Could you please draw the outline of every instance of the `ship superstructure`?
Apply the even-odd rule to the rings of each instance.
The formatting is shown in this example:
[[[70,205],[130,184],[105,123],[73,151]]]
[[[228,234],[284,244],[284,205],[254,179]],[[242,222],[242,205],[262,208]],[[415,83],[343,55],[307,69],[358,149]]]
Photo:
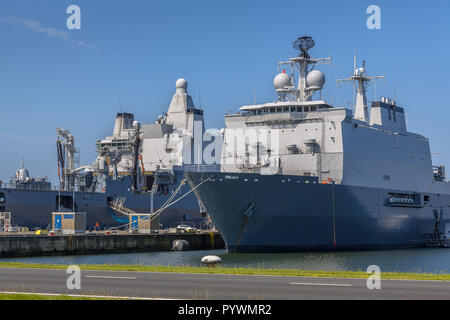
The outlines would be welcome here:
[[[331,58],[313,60],[308,53],[315,43],[310,37],[301,37],[293,45],[300,51],[300,55],[278,65],[292,67],[290,72],[283,71],[274,78],[274,85],[279,98],[274,102],[241,107],[239,113],[226,115],[221,170],[221,174],[209,174],[209,180],[195,192],[224,237],[230,249],[238,251],[280,251],[341,248],[361,248],[407,246],[423,244],[423,235],[431,233],[440,239],[450,231],[450,183],[446,182],[444,167],[433,167],[428,139],[407,130],[404,109],[387,98],[373,102],[369,111],[366,94],[367,84],[384,76],[371,77],[367,74],[365,62],[349,77],[338,81],[352,81],[356,88],[355,112],[343,107],[334,107],[322,100],[320,92],[325,83],[325,75],[316,68],[319,63],[331,62]],[[196,184],[208,177],[205,173],[189,173],[191,184]],[[297,84],[295,74],[299,75]]]
[[[31,177],[28,170],[24,164],[24,159],[22,159],[22,163],[21,168],[17,170],[15,174],[5,186],[0,180],[0,187],[3,185],[8,188],[12,189],[29,190],[51,190],[51,184],[46,177],[40,178],[42,177]],[[4,200],[5,199],[0,199],[0,205]]]
[[[155,124],[146,124],[142,126],[142,148],[143,166],[145,170],[151,172],[161,169],[176,169],[185,166],[197,165],[203,163],[202,157],[203,137],[205,129],[203,115],[203,110],[196,108],[191,97],[187,92],[188,85],[186,79],[179,79],[176,83],[176,91],[172,98],[168,111],[164,116],[159,116]]]
[[[11,212],[12,220],[15,225],[31,227],[44,227],[48,225],[52,211],[80,211],[87,212],[88,228],[95,226],[106,227],[122,225],[128,223],[128,218],[116,210],[114,204],[120,203],[122,207],[133,212],[149,213],[163,206],[167,207],[159,216],[162,227],[171,227],[184,223],[191,223],[200,228],[206,220],[194,195],[190,193],[190,186],[180,184],[184,179],[183,174],[196,158],[190,157],[197,149],[197,144],[202,142],[204,128],[203,111],[194,106],[191,96],[187,94],[187,80],[179,79],[176,84],[176,90],[165,118],[160,115],[154,124],[141,124],[135,120],[133,114],[121,112],[117,114],[112,135],[96,142],[97,157],[91,165],[77,167],[79,150],[75,147],[75,138],[69,130],[57,128],[57,148],[59,185],[52,189],[49,182],[39,188],[20,188],[22,192],[14,190],[8,186],[0,190],[0,211]],[[31,181],[23,167],[18,172],[18,181]],[[170,201],[176,201],[177,197],[182,198],[170,207]]]

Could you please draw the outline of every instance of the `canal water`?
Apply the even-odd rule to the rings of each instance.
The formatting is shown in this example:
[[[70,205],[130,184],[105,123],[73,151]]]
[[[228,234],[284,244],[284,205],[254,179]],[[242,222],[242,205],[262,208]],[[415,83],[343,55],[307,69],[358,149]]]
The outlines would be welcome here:
[[[222,258],[224,267],[265,268],[283,268],[305,270],[346,271],[365,271],[369,265],[378,265],[382,272],[406,272],[429,273],[450,273],[450,249],[432,248],[422,248],[418,249],[379,251],[337,252],[321,253],[271,254],[241,254],[229,253],[225,250],[200,251],[136,253],[71,256],[45,257],[15,258],[0,259],[0,262],[16,262],[71,265],[86,264],[152,265],[161,266],[201,266],[201,258],[206,255],[217,255]]]

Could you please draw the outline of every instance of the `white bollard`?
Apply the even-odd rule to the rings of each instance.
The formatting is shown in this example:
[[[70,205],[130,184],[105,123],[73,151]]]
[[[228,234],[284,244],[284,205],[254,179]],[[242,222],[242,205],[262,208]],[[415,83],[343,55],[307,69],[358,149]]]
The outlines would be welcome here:
[[[211,255],[210,255],[203,257],[200,261],[208,267],[214,267],[222,262],[222,260],[220,257]]]

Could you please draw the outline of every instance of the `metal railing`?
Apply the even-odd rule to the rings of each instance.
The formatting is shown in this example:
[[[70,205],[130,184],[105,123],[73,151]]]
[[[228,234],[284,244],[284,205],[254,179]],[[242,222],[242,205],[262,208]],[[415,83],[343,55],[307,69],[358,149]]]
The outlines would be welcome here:
[[[0,182],[0,189],[4,189],[25,190],[31,190],[36,191],[34,190],[43,191],[58,191],[60,186],[56,185],[44,186],[34,185],[28,184],[30,185],[25,184],[7,183],[2,182],[1,184]]]
[[[59,191],[67,193],[69,192],[71,193],[73,192],[72,188],[69,190],[62,190],[59,185],[52,185],[44,187],[27,185],[23,185],[12,183],[3,183],[1,184],[0,185],[0,189],[18,190],[27,191],[54,191],[58,192]],[[94,193],[98,193],[95,191],[80,191],[80,186],[76,185],[75,192]]]
[[[183,167],[179,167],[185,172],[220,172],[220,164],[208,165],[197,165],[193,164],[191,165],[184,165]]]

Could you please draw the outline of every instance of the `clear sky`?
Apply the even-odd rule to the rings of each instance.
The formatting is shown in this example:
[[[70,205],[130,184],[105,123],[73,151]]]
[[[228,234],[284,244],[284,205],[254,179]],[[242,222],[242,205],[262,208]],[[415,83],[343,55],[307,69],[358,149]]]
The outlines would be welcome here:
[[[300,36],[311,35],[317,44],[311,52],[314,57],[332,56],[334,65],[321,67],[328,79],[322,97],[337,106],[347,106],[353,99],[352,86],[336,86],[335,79],[350,75],[353,69],[353,51],[357,49],[359,62],[366,60],[369,75],[387,75],[386,86],[382,80],[377,85],[377,96],[393,97],[395,89],[399,105],[407,110],[409,130],[429,137],[435,164],[446,164],[450,172],[450,78],[449,50],[450,46],[450,0],[419,1],[333,0],[328,1],[196,0],[186,1],[126,0],[3,0],[0,4],[0,149],[1,154],[0,179],[5,181],[15,172],[23,156],[32,176],[47,176],[56,182],[57,170],[55,143],[57,126],[72,130],[81,153],[81,165],[91,163],[95,157],[95,142],[112,132],[115,114],[120,111],[119,94],[125,111],[134,113],[141,123],[151,123],[168,107],[177,77],[185,77],[189,82],[189,91],[197,105],[201,100],[208,128],[223,128],[223,114],[251,102],[268,102],[275,99],[272,81],[277,72],[277,60],[293,57],[292,41]],[[81,7],[81,30],[68,30],[66,8],[73,3]],[[366,8],[373,4],[380,6],[382,30],[368,30]],[[369,100],[374,100],[375,94],[373,86],[369,92]]]

